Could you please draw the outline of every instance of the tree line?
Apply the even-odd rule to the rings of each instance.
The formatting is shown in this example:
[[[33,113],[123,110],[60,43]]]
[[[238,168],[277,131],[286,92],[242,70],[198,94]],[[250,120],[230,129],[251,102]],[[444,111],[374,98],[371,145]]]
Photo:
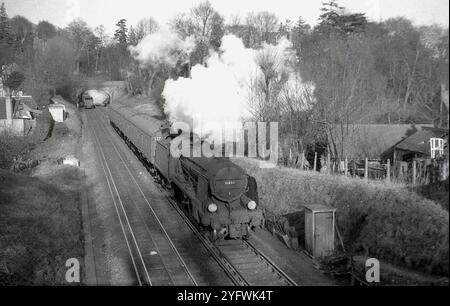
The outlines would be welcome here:
[[[129,47],[138,45],[146,36],[157,31],[161,27],[154,18],[149,17],[130,27],[125,19],[118,20],[113,38],[107,35],[103,26],[92,29],[80,18],[61,30],[45,20],[35,25],[22,16],[8,17],[3,4],[0,11],[0,63],[4,80],[11,78],[19,84],[23,75],[23,86],[31,91],[43,88],[61,88],[76,77],[97,76],[110,80],[126,80],[131,93],[150,97],[163,107],[165,101],[161,95],[166,79],[189,76],[190,68],[197,64],[204,64],[210,50],[218,51],[224,34],[233,34],[242,39],[247,48],[259,49],[265,44],[274,44],[283,36],[291,42],[298,59],[289,64],[292,69],[300,71],[303,82],[310,82],[315,85],[305,92],[288,84],[282,70],[272,69],[276,64],[276,56],[261,57],[260,64],[265,72],[263,83],[254,85],[259,98],[249,103],[256,120],[279,121],[281,137],[287,146],[300,152],[305,150],[307,144],[317,143],[325,137],[329,140],[346,134],[334,135],[336,128],[344,130],[351,124],[373,124],[431,123],[441,124],[441,86],[448,88],[449,81],[448,70],[449,38],[448,29],[437,25],[417,26],[406,18],[393,18],[380,22],[370,21],[364,13],[350,13],[335,0],[330,0],[323,4],[317,25],[309,26],[301,16],[296,21],[284,20],[269,12],[249,13],[246,17],[234,16],[227,21],[208,1],[199,4],[187,12],[176,15],[169,23],[169,27],[182,38],[192,37],[196,45],[187,61],[181,61],[174,67],[159,63],[143,67],[133,58]],[[339,155],[339,150],[332,142],[328,145],[333,155]]]

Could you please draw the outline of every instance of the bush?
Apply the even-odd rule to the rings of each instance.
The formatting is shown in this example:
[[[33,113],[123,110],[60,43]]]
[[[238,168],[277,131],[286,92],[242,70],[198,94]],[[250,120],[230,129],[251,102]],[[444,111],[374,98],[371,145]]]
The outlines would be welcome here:
[[[25,77],[23,73],[17,71],[13,71],[6,79],[5,82],[5,86],[13,90],[16,90],[21,86],[25,79]]]
[[[30,151],[35,148],[37,144],[48,139],[51,135],[53,130],[54,121],[47,107],[45,108],[42,114],[37,117],[36,121],[36,125],[29,136],[14,136],[6,132],[0,132],[0,169],[11,169],[14,158],[20,157],[25,160],[29,155]]]
[[[54,125],[54,121],[52,116],[47,106],[43,109],[43,113],[39,115],[36,119],[36,126],[32,133],[31,138],[32,138],[34,142],[38,142],[47,140],[51,136],[53,129]]]
[[[0,169],[0,235],[1,239],[0,256],[0,286],[23,285],[66,285],[65,276],[65,261],[70,258],[77,258],[81,260],[84,256],[80,206],[78,204],[78,173],[69,167],[65,167],[53,172],[51,178],[52,183],[34,177],[12,173]],[[54,181],[64,185],[64,189],[53,184]]]
[[[26,137],[22,137],[12,136],[6,132],[2,132],[4,133],[0,133],[0,169],[9,169],[12,167],[14,158],[20,156],[26,157],[31,149],[34,148],[34,143],[30,139]]]
[[[403,188],[396,186],[391,186],[378,182],[366,182],[362,180],[338,176],[333,176],[284,168],[264,169],[259,168],[256,161],[245,159],[238,159],[233,161],[246,169],[248,173],[257,179],[261,204],[270,212],[280,215],[289,214],[301,210],[304,205],[321,204],[329,205],[337,208],[337,219],[346,248],[353,253],[359,253],[372,256],[399,265],[435,274],[448,275],[449,261],[449,214],[437,204]]]

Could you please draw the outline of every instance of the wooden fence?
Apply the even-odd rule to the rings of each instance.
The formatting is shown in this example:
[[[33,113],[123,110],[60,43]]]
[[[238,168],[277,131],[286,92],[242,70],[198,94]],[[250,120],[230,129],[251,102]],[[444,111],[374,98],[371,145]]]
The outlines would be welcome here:
[[[448,157],[437,159],[415,159],[410,162],[403,162],[399,161],[393,162],[390,160],[370,159],[338,158],[322,157],[320,161],[321,166],[319,170],[318,165],[319,162],[317,152],[311,165],[306,159],[304,154],[302,154],[294,160],[288,161],[284,159],[284,165],[307,170],[319,171],[323,173],[335,175],[341,175],[364,178],[368,180],[385,180],[408,185],[426,185],[435,182],[447,180],[449,176],[449,161]]]

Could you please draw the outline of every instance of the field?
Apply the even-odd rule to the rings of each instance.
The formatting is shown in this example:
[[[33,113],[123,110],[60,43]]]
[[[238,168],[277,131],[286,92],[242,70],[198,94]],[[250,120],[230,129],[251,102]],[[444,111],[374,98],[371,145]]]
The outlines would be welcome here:
[[[257,161],[246,159],[237,159],[233,161],[240,165],[256,178],[258,184],[260,200],[266,210],[277,215],[291,215],[302,211],[305,204],[325,204],[337,208],[337,221],[342,234],[345,247],[352,254],[375,257],[393,264],[427,273],[448,276],[449,270],[449,214],[439,205],[434,202],[398,186],[388,185],[378,182],[371,182],[339,176],[333,176],[284,168],[263,169],[259,167]],[[301,217],[291,221],[301,228]]]

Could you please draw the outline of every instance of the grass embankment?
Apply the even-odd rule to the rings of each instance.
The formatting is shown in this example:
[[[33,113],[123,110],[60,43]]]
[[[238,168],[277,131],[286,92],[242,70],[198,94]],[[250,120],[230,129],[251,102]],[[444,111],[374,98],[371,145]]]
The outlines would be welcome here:
[[[19,173],[0,169],[0,285],[66,285],[65,276],[66,270],[65,263],[68,258],[77,258],[82,265],[84,252],[80,198],[80,188],[82,188],[78,168],[60,165],[57,159],[71,155],[77,155],[79,148],[81,133],[81,122],[73,106],[65,102],[69,117],[64,123],[57,123],[46,134],[46,128],[40,125],[39,132],[28,138],[2,138],[1,141],[13,141],[7,146],[12,149],[5,155],[6,162],[2,166],[9,169],[10,157],[16,154],[24,154],[28,157],[39,161],[39,165],[31,169],[27,169]],[[52,136],[45,140],[46,135]]]
[[[257,179],[261,204],[270,212],[280,215],[285,215],[303,210],[303,205],[324,204],[337,208],[337,219],[347,250],[354,254],[360,254],[378,258],[397,265],[429,273],[448,276],[449,270],[449,214],[437,204],[403,188],[386,185],[378,182],[371,182],[339,176],[333,176],[284,168],[260,169],[257,161],[245,159],[238,159],[234,161],[245,169],[248,173]]]
[[[78,203],[77,188],[73,183],[79,179],[69,166],[58,170],[53,176],[55,181],[59,181],[58,186],[38,178],[0,170],[0,285],[60,285],[65,284],[66,260],[70,258],[78,258],[82,263],[83,250],[81,226],[81,215]],[[65,190],[60,189],[62,182],[67,185]]]

